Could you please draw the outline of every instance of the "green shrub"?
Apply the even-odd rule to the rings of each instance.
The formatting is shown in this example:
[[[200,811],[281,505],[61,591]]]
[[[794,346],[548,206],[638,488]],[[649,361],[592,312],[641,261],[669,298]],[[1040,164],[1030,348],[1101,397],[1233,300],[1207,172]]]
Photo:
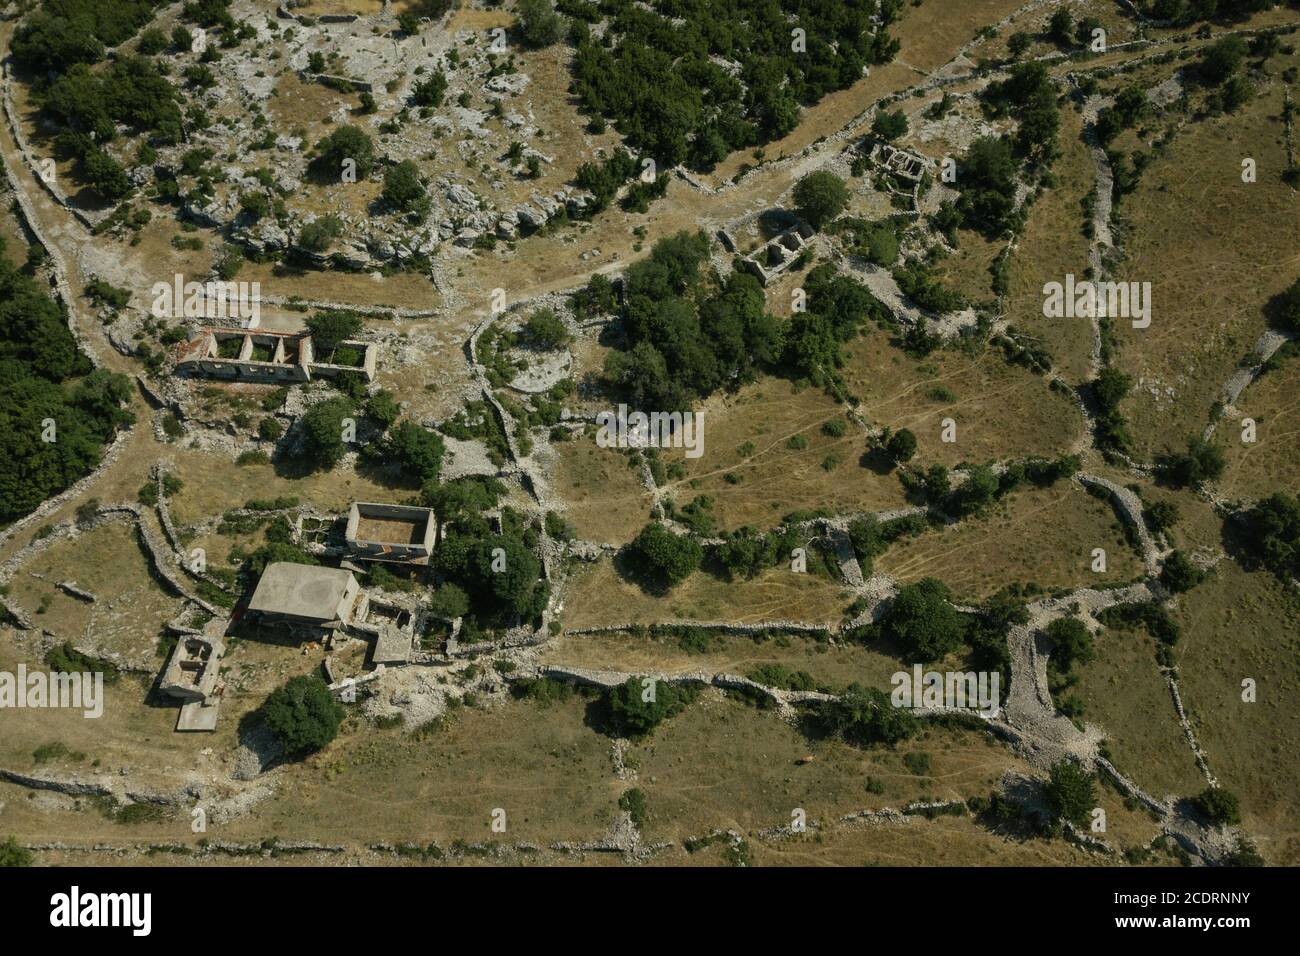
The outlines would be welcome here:
[[[688,702],[687,694],[668,682],[633,677],[609,691],[608,697],[612,719],[619,731],[633,737],[640,737],[648,734],[664,720],[680,712]]]

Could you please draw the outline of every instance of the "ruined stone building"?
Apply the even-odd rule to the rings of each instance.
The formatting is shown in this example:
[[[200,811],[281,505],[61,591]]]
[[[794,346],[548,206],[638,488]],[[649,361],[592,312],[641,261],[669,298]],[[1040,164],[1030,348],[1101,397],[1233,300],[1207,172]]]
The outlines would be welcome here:
[[[286,384],[308,382],[314,377],[333,378],[348,372],[363,375],[367,382],[374,380],[377,360],[376,344],[350,340],[341,342],[334,350],[329,361],[318,361],[314,351],[312,337],[304,333],[288,333],[227,328],[204,329],[176,348],[176,372],[230,380]]]
[[[362,560],[417,564],[427,564],[433,552],[436,527],[434,512],[428,508],[390,504],[355,502],[349,511],[345,535],[348,552],[351,557]]]
[[[214,731],[225,683],[220,679],[220,662],[225,650],[225,644],[218,635],[225,622],[220,622],[221,626],[207,628],[204,633],[183,634],[178,640],[161,675],[158,688],[160,693],[183,701],[176,729],[180,731]]]

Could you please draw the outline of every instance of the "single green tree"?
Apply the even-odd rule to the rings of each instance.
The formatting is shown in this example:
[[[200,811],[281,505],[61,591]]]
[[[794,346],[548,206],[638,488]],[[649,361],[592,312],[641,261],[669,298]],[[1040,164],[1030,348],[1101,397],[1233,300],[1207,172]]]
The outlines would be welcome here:
[[[885,446],[886,453],[897,463],[905,463],[911,460],[917,449],[917,441],[914,434],[910,430],[903,428],[892,434]]]
[[[906,115],[902,110],[892,111],[879,110],[873,119],[872,132],[876,137],[890,142],[903,136],[908,132],[909,126]]]
[[[516,18],[514,29],[524,46],[534,49],[544,48],[557,42],[563,33],[563,22],[552,6],[550,0],[520,0],[516,5]]]
[[[410,211],[419,207],[427,198],[426,188],[421,179],[418,166],[411,160],[405,160],[395,166],[391,166],[385,171],[382,198],[392,207],[400,211]]]
[[[1053,647],[1051,661],[1058,671],[1069,672],[1075,663],[1086,664],[1094,658],[1093,638],[1091,633],[1081,621],[1072,617],[1063,617],[1051,622],[1045,630],[1045,634],[1052,641]]]
[[[305,325],[312,338],[313,351],[319,360],[327,361],[341,342],[355,338],[360,332],[363,326],[363,320],[354,313],[330,310],[316,313],[307,319]]]
[[[416,106],[436,108],[442,105],[448,84],[445,74],[439,70],[434,70],[412,87],[412,101]]]
[[[1199,585],[1204,579],[1207,573],[1199,567],[1181,550],[1175,550],[1166,559],[1160,575],[1161,583],[1173,593],[1183,593]]]
[[[655,729],[662,721],[680,712],[687,703],[685,694],[675,686],[663,681],[633,677],[610,690],[608,697],[613,720],[619,731],[633,737],[645,736]]]
[[[301,675],[292,678],[284,685],[272,692],[262,706],[261,713],[264,721],[277,740],[291,756],[302,756],[322,749],[334,739],[343,718],[344,711],[322,679],[314,675]]]
[[[1271,305],[1270,310],[1273,314],[1275,322],[1283,328],[1300,334],[1300,279],[1297,279],[1287,290],[1279,295]]]
[[[301,418],[303,452],[307,460],[318,467],[331,468],[339,462],[346,451],[344,439],[344,420],[353,415],[353,407],[349,399],[339,396],[312,406]]]
[[[377,160],[374,143],[370,135],[357,126],[345,125],[336,129],[316,144],[316,157],[312,163],[313,169],[318,175],[336,181],[340,180],[349,169],[355,172],[357,179],[365,179],[374,168]]]
[[[404,420],[390,430],[385,442],[385,457],[398,464],[404,474],[422,484],[438,479],[445,454],[445,444],[439,435],[410,420]]]
[[[924,578],[899,590],[883,623],[884,634],[899,644],[906,661],[923,663],[938,660],[955,650],[961,645],[964,629],[961,616],[949,602],[950,592],[942,582],[933,578]]]
[[[536,309],[529,317],[524,327],[524,331],[527,337],[540,348],[548,350],[557,350],[567,345],[571,337],[564,322],[552,309]]]
[[[848,189],[841,178],[827,171],[816,171],[805,176],[799,180],[794,189],[793,196],[797,211],[814,228],[819,229],[837,217],[847,205],[849,196]]]
[[[1049,806],[1058,818],[1066,820],[1079,827],[1086,827],[1097,802],[1097,794],[1094,777],[1073,760],[1065,758],[1051,767],[1049,780],[1043,791]]]
[[[677,585],[697,569],[703,557],[703,551],[700,545],[691,538],[675,534],[657,522],[649,522],[628,547],[631,556],[648,576],[671,587]]]

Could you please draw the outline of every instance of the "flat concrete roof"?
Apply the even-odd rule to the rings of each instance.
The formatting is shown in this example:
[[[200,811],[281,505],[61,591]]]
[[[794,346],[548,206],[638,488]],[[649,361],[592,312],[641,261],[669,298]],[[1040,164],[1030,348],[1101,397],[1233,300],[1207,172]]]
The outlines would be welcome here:
[[[353,575],[347,570],[283,562],[277,562],[266,566],[248,607],[250,611],[284,615],[325,622],[336,620],[339,606],[349,586],[354,580]]]
[[[215,700],[209,704],[196,700],[183,705],[180,709],[176,730],[180,732],[206,732],[215,730],[220,708],[220,700]]]
[[[413,642],[413,633],[407,630],[403,630],[395,626],[389,625],[381,629],[377,638],[372,658],[373,663],[377,664],[398,663],[407,663]]]

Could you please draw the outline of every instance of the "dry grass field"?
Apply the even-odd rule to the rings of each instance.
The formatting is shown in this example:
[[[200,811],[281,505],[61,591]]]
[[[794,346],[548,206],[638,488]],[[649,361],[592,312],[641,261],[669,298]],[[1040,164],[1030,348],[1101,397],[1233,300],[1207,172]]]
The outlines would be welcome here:
[[[594,438],[578,435],[573,440],[555,445],[559,461],[552,479],[552,488],[566,502],[565,516],[574,527],[579,538],[604,543],[625,544],[650,520],[651,494],[643,487],[640,468],[631,468],[623,452],[617,449],[598,447]]]
[[[303,502],[325,511],[345,511],[353,500],[390,500],[396,493],[387,486],[370,480],[357,472],[344,477],[327,472],[315,472],[299,479],[280,476],[273,465],[238,465],[229,460],[187,449],[177,449],[171,456],[175,465],[174,472],[185,484],[170,502],[174,520],[181,524],[191,523],[210,515],[241,507],[250,499],[296,496]],[[397,493],[399,497],[410,496],[411,491]]]
[[[902,489],[894,476],[877,474],[859,463],[867,445],[860,428],[845,420],[845,407],[837,404],[818,388],[797,389],[784,379],[764,378],[730,396],[715,396],[703,404],[704,454],[688,460],[680,450],[667,450],[662,454],[666,463],[680,463],[686,471],[684,479],[669,483],[668,489],[680,506],[701,494],[714,499],[713,512],[721,527],[730,530],[746,525],[768,529],[792,511],[825,507],[838,511],[881,510],[905,505]],[[823,424],[839,421],[846,425],[843,435],[835,437],[822,431]]]
[[[1271,864],[1294,865],[1300,861],[1300,831],[1295,796],[1300,786],[1300,768],[1293,757],[1300,742],[1300,725],[1294,704],[1300,688],[1295,667],[1298,646],[1295,625],[1300,618],[1300,603],[1266,572],[1247,573],[1225,560],[1205,583],[1181,598],[1175,616],[1185,633],[1177,653],[1184,703],[1212,770],[1224,786],[1240,796],[1247,831],[1257,836],[1261,852]],[[1243,680],[1255,680],[1257,700],[1252,704],[1242,701]]]
[[[897,430],[906,427],[915,433],[918,441],[917,461],[926,465],[937,463],[951,467],[964,462],[976,463],[1037,455],[1051,457],[1068,451],[1083,428],[1081,415],[1071,400],[1049,389],[1046,380],[1006,361],[1000,352],[986,351],[973,357],[956,350],[940,350],[924,358],[914,358],[889,345],[885,333],[875,332],[852,343],[845,373],[851,391],[863,397],[862,412],[871,422]],[[951,417],[957,424],[956,443],[941,442],[942,421]]]
[[[988,240],[978,233],[968,230],[959,230],[957,249],[953,254],[938,261],[934,266],[933,274],[944,287],[961,295],[973,307],[990,306],[995,302],[990,267],[1001,254],[1006,243]]]
[[[1072,482],[1061,482],[1051,488],[1019,491],[992,508],[986,517],[966,520],[956,526],[928,532],[919,537],[899,541],[875,562],[876,569],[904,582],[934,575],[944,580],[959,599],[975,601],[987,598],[1008,583],[1035,584],[1045,590],[1126,582],[1141,576],[1143,569],[1139,557],[1127,543],[1110,503],[1096,500]],[[1091,572],[1092,550],[1099,547],[1107,551],[1107,572]]]
[[[64,641],[137,660],[150,661],[164,622],[176,615],[184,602],[163,590],[152,574],[133,523],[116,520],[71,539],[56,542],[22,568],[10,584],[9,592],[23,607],[34,609],[39,626]],[[71,582],[97,596],[93,604],[71,596],[56,587],[57,582]]]
[[[1249,499],[1266,497],[1276,491],[1296,488],[1300,483],[1300,434],[1297,430],[1295,413],[1300,400],[1300,361],[1291,359],[1256,380],[1235,404],[1241,415],[1224,417],[1216,432],[1219,447],[1223,448],[1227,464],[1220,488],[1227,497]],[[1256,422],[1256,442],[1243,443],[1241,419],[1249,417]]]
[[[1237,113],[1190,124],[1177,135],[1165,154],[1153,160],[1136,191],[1119,207],[1132,226],[1123,243],[1127,259],[1114,271],[1116,280],[1152,282],[1152,327],[1139,330],[1122,321],[1116,323],[1119,368],[1135,377],[1138,386],[1124,405],[1140,454],[1151,455],[1202,431],[1222,385],[1265,328],[1263,305],[1294,280],[1300,253],[1294,192],[1277,179],[1285,163],[1279,116],[1282,106],[1281,84],[1273,83]],[[1255,158],[1261,174],[1254,184],[1241,181],[1242,159]]]
[[[744,635],[715,634],[704,651],[688,650],[676,637],[621,633],[565,634],[548,647],[542,657],[546,663],[597,669],[675,673],[699,672],[728,673],[744,676],[765,665],[781,665],[793,671],[806,671],[818,685],[838,691],[855,682],[885,690],[890,688],[890,677],[904,667],[897,659],[855,643],[819,641],[794,634],[757,639]]]
[[[1052,358],[1054,369],[1071,385],[1089,379],[1092,331],[1087,319],[1052,319],[1043,317],[1043,285],[1048,282],[1063,282],[1067,273],[1082,279],[1088,264],[1088,240],[1081,231],[1085,217],[1080,204],[1094,185],[1094,168],[1087,148],[1081,140],[1082,125],[1078,112],[1070,108],[1062,111],[1061,155],[1051,168],[1058,185],[1044,193],[1032,206],[1025,230],[1010,261],[1010,290],[1007,299],[1007,318],[1016,329],[1039,340]]]
[[[611,559],[604,559],[581,571],[569,585],[565,602],[564,625],[572,629],[631,623],[670,623],[675,620],[727,620],[746,623],[785,618],[812,624],[836,624],[852,597],[840,583],[812,573],[794,573],[786,567],[773,568],[750,580],[727,582],[701,570],[663,596],[652,594],[620,575]]]
[[[1178,721],[1170,693],[1156,662],[1156,642],[1142,629],[1135,630],[1111,628],[1103,630],[1095,640],[1096,660],[1078,668],[1079,683],[1064,694],[1077,697],[1084,705],[1083,721],[1103,726],[1112,763],[1147,791],[1161,798],[1169,794],[1181,796],[1199,792],[1205,785]]]
[[[865,752],[834,741],[811,741],[770,715],[710,690],[682,713],[661,725],[652,737],[630,748],[627,762],[635,768],[649,808],[648,838],[679,839],[718,827],[748,830],[788,825],[794,808],[805,809],[809,821],[827,822],[858,810],[903,804],[913,800],[951,800],[986,794],[1017,761],[985,735],[934,729],[925,732],[894,750],[879,747]],[[929,774],[915,775],[902,761],[911,752],[925,753],[932,759]],[[865,788],[869,777],[884,783],[884,792],[876,795]],[[801,765],[796,762],[809,755],[815,759]]]

